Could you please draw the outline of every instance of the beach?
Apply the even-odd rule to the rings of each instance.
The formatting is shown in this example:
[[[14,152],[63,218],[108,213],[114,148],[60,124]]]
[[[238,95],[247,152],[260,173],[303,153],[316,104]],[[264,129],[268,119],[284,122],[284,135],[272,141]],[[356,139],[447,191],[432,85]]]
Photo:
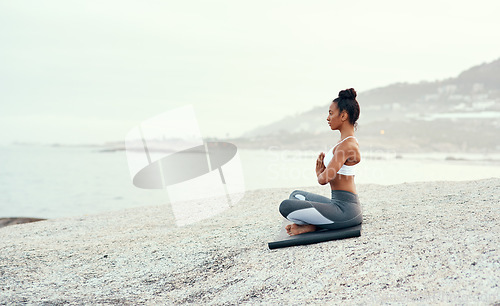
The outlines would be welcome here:
[[[363,210],[363,229],[360,237],[281,249],[269,250],[267,243],[274,240],[280,231],[284,218],[278,213],[278,206],[294,189],[302,189],[329,197],[329,187],[323,186],[248,190],[237,205],[209,219],[178,228],[167,205],[148,206],[74,217],[56,218],[38,222],[8,226],[0,229],[0,304],[224,304],[318,304],[331,303],[368,304],[419,304],[440,303],[492,305],[500,302],[500,178],[492,178],[470,181],[415,182],[390,185],[359,184],[357,188]]]

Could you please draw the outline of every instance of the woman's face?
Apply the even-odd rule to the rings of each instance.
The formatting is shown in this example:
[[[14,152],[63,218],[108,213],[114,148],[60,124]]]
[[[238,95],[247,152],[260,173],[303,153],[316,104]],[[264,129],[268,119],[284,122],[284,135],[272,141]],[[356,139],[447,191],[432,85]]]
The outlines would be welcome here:
[[[329,108],[329,113],[327,118],[328,124],[332,130],[337,130],[341,126],[342,122],[338,107],[336,102],[332,102]]]

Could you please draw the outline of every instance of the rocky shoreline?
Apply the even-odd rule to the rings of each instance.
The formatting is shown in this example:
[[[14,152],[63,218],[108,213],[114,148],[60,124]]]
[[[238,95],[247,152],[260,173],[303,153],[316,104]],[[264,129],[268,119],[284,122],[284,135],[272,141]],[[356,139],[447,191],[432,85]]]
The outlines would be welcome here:
[[[35,218],[17,217],[14,217],[10,218],[0,218],[0,228],[11,225],[27,223],[36,222],[45,220],[47,219]]]

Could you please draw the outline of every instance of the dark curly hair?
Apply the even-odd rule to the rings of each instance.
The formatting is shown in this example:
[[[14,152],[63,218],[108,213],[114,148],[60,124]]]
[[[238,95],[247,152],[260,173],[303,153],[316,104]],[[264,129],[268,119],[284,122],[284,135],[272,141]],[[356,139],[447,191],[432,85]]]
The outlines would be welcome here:
[[[339,91],[338,97],[331,102],[336,102],[340,113],[345,110],[349,117],[349,122],[357,128],[357,121],[359,117],[360,112],[360,108],[358,103],[356,99],[357,95],[356,91],[352,88],[348,89]]]

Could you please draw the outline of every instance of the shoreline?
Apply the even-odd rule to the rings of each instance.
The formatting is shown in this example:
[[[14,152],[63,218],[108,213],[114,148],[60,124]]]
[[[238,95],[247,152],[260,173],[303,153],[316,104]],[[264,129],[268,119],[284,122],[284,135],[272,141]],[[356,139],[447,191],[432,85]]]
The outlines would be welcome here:
[[[40,218],[22,217],[1,217],[0,220],[0,228],[5,227],[10,225],[21,224],[27,223],[36,222],[47,220],[47,219]]]
[[[287,142],[283,143],[280,139],[268,138],[264,136],[253,138],[213,138],[209,137],[203,140],[209,142],[228,142],[234,144],[239,149],[261,151],[271,150],[280,151],[317,151],[326,150],[333,145],[338,138],[332,138],[332,134],[324,135],[297,134]],[[375,142],[371,137],[364,143],[362,152],[367,150],[379,152],[396,152],[400,155],[405,155],[409,156],[414,155],[445,154],[452,158],[457,155],[461,156],[474,155],[481,155],[486,156],[491,155],[500,156],[500,147],[492,149],[467,147],[466,149],[454,146],[434,147],[430,148],[425,146],[419,147],[404,145],[395,145],[395,140],[381,139],[377,137]],[[69,143],[54,143],[16,142],[0,144],[0,148],[19,147],[35,147],[55,149],[90,149],[97,153],[114,153],[126,151],[125,145],[121,142],[115,141],[116,142],[71,144]],[[151,149],[150,151],[169,153],[174,152],[170,149],[160,147]],[[312,137],[316,141],[297,142],[297,139],[308,139]]]
[[[189,303],[224,304],[253,303],[302,303],[349,302],[354,304],[379,303],[470,303],[492,304],[500,301],[500,271],[498,246],[500,242],[500,177],[475,181],[406,183],[391,185],[361,184],[357,186],[363,209],[363,227],[361,237],[269,251],[266,244],[279,234],[283,220],[277,207],[295,188],[281,188],[249,190],[239,204],[209,219],[178,228],[164,205],[134,208],[85,216],[61,218],[2,228],[0,232],[0,268],[0,287],[4,288],[0,297],[0,303],[69,303],[182,304]],[[304,190],[328,196],[328,187],[315,186]]]

